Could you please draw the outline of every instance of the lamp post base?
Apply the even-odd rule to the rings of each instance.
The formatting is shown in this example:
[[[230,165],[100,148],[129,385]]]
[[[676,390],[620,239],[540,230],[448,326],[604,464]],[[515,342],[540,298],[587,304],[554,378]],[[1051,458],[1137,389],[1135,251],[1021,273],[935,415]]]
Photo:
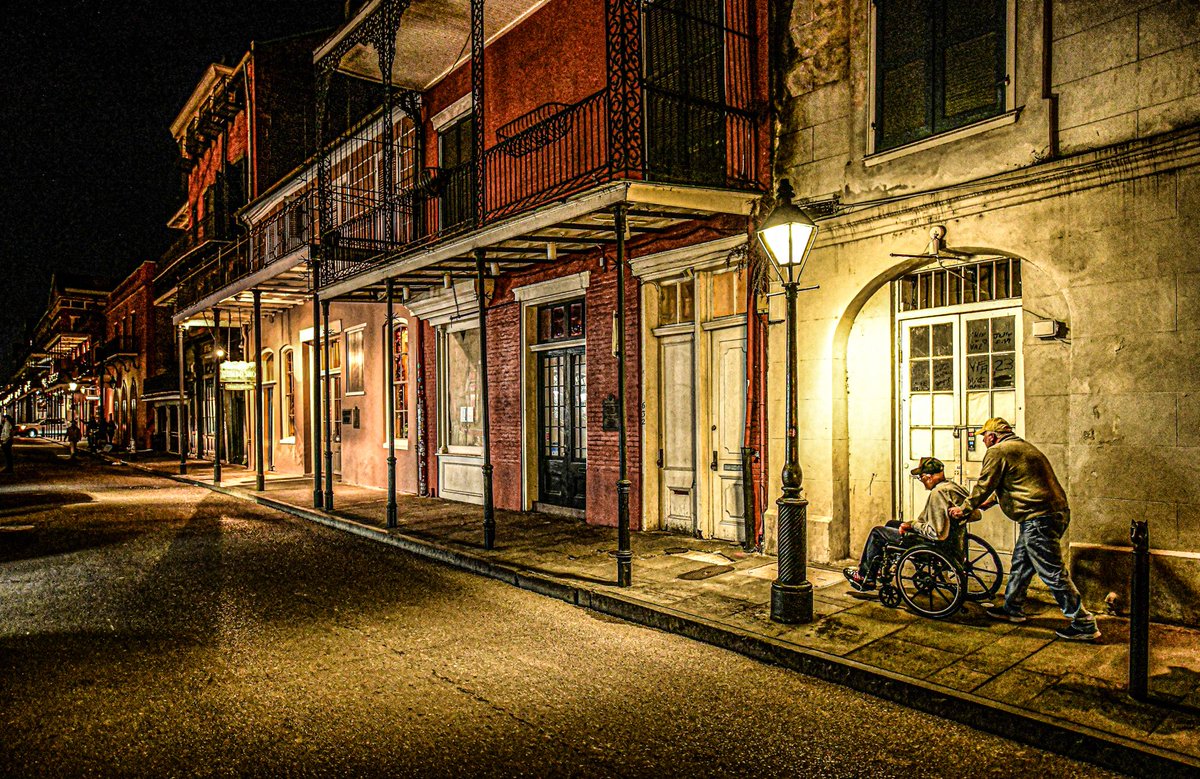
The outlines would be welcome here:
[[[799,624],[812,622],[814,614],[813,588],[810,582],[805,581],[797,585],[786,585],[776,581],[771,585],[771,596],[770,615],[772,621],[784,624]]]

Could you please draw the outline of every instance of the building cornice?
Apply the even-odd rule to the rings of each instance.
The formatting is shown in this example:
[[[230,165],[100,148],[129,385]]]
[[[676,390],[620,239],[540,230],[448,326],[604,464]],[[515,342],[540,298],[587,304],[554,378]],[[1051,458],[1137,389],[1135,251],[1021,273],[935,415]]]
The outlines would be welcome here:
[[[1200,165],[1200,126],[1185,130],[1128,142],[933,191],[894,198],[877,204],[846,204],[842,213],[820,221],[821,228],[814,248],[819,249],[894,233],[899,229],[927,227],[930,221],[963,218],[1095,188]]]

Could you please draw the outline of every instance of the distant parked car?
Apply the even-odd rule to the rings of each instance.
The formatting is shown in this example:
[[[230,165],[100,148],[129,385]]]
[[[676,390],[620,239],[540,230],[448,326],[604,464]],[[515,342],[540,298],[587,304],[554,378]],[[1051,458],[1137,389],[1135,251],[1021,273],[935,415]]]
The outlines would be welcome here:
[[[16,433],[17,436],[33,438],[43,437],[46,435],[65,429],[65,420],[61,418],[44,418],[34,422],[18,423]]]

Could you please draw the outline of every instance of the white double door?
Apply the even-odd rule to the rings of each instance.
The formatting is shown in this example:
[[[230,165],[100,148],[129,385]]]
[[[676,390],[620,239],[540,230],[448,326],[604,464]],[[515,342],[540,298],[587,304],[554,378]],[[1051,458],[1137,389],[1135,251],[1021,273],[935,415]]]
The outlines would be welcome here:
[[[737,541],[744,535],[744,506],[741,455],[745,426],[746,359],[746,330],[744,325],[705,330],[666,328],[658,336],[660,379],[660,445],[657,464],[662,527],[673,532]],[[699,361],[696,348],[697,337],[703,339]]]
[[[904,518],[911,519],[921,514],[928,492],[909,474],[923,456],[932,456],[944,461],[947,476],[969,490],[977,483],[985,448],[977,430],[989,417],[1003,417],[1021,432],[1024,414],[1021,308],[1006,307],[939,315],[899,319],[900,351],[899,382],[899,482],[902,486],[901,505]],[[999,551],[1010,554],[1018,528],[995,506],[969,530],[987,539]]]

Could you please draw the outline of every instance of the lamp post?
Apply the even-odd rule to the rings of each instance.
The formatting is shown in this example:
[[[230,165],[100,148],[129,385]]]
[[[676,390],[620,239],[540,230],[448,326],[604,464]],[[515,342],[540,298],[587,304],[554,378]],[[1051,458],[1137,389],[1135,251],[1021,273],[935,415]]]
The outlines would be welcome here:
[[[778,501],[778,578],[772,583],[770,616],[773,621],[788,624],[811,622],[813,618],[813,586],[806,579],[807,553],[807,502],[802,495],[802,470],[799,464],[797,420],[798,412],[797,377],[797,350],[795,328],[797,297],[800,279],[816,234],[817,226],[809,214],[791,202],[794,193],[788,180],[780,180],[777,204],[758,230],[758,236],[763,248],[783,277],[783,268],[787,271],[783,284],[786,300],[786,405],[785,428],[786,453],[782,476],[782,494]]]

